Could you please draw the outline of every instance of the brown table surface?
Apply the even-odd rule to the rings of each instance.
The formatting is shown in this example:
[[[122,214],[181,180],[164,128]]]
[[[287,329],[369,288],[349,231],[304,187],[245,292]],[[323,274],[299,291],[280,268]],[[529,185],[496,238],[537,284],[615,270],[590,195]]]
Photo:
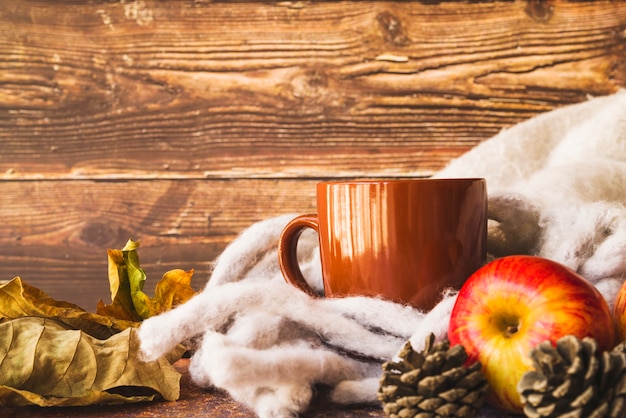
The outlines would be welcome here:
[[[174,365],[183,375],[181,381],[181,395],[179,400],[174,402],[159,401],[109,406],[68,407],[58,408],[25,407],[11,408],[0,407],[0,417],[6,418],[55,417],[79,417],[90,418],[101,417],[112,418],[135,417],[186,417],[190,418],[199,417],[224,418],[229,417],[256,417],[253,412],[241,404],[235,401],[225,392],[213,389],[204,389],[197,386],[192,382],[188,372],[189,359],[181,359]],[[321,388],[318,392],[308,411],[300,415],[301,418],[330,418],[385,417],[380,405],[343,406],[331,403],[328,398],[328,392]],[[483,408],[480,418],[503,418],[507,415],[489,408]]]

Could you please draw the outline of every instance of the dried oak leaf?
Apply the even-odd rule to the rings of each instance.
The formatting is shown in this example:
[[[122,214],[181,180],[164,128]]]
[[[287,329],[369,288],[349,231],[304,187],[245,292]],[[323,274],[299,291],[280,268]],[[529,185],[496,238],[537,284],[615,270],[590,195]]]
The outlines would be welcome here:
[[[152,298],[142,291],[146,280],[146,274],[140,266],[137,250],[139,243],[130,239],[122,250],[108,250],[108,258],[109,280],[112,304],[106,306],[101,300],[97,307],[97,313],[124,320],[133,321],[140,321],[167,311],[185,302],[195,295],[195,291],[190,286],[194,270],[185,271],[180,269],[176,269],[166,272],[157,284]]]
[[[67,325],[71,328],[79,329],[96,338],[105,339],[127,328],[138,326],[139,323],[91,313],[72,303],[55,300],[42,291],[23,282],[19,276],[0,286],[0,319],[14,319],[22,317],[37,317],[54,319]]]
[[[129,328],[104,340],[98,339],[80,330],[70,329],[66,324],[50,319],[35,317],[23,317],[0,322],[0,364],[0,405],[9,406],[37,405],[42,406],[73,406],[97,404],[115,404],[153,400],[158,394],[167,400],[175,400],[179,398],[180,375],[171,364],[184,350],[180,349],[168,358],[162,358],[156,361],[146,362],[139,359],[139,340],[136,329]]]

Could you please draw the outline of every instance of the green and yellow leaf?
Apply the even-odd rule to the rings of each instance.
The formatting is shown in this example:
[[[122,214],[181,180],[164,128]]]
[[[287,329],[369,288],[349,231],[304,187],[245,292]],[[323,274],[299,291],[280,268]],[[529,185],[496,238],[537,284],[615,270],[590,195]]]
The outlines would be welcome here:
[[[122,250],[108,250],[109,270],[109,280],[112,304],[106,306],[101,300],[97,308],[97,313],[129,321],[140,321],[167,311],[185,302],[195,295],[195,291],[191,287],[191,281],[193,274],[193,270],[186,271],[178,269],[171,270],[165,273],[160,281],[156,284],[154,296],[150,298],[143,290],[146,279],[146,275],[140,264],[137,250],[139,243],[130,239]]]

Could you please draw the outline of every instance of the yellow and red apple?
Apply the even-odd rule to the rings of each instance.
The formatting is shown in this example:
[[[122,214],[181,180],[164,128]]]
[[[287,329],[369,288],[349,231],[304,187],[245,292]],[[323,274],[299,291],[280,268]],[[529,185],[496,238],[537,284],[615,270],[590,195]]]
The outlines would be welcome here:
[[[582,338],[588,336],[597,340],[600,349],[611,350],[615,344],[615,330],[610,309],[606,301],[596,288],[582,277],[562,264],[543,258],[531,256],[509,256],[494,260],[477,270],[463,285],[451,314],[448,337],[451,345],[461,344],[468,353],[468,363],[480,361],[485,375],[489,383],[487,402],[504,410],[520,413],[524,410],[517,391],[517,384],[524,373],[533,367],[529,355],[531,349],[543,341],[550,340],[554,344],[561,336],[572,335]]]

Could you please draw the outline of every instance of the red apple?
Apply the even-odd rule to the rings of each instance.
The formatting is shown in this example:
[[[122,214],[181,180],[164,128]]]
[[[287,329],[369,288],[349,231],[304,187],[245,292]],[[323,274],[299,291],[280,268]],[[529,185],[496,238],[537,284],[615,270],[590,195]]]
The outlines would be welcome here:
[[[451,345],[462,344],[468,353],[468,363],[480,361],[489,385],[486,401],[492,405],[511,412],[522,413],[523,407],[516,388],[518,382],[524,373],[533,367],[529,357],[530,349],[548,339],[554,344],[561,337],[570,334],[581,338],[588,336],[595,338],[602,350],[611,350],[615,344],[615,329],[608,304],[594,286],[570,269],[551,260],[532,256],[509,256],[494,260],[476,271],[463,285],[451,314],[448,337]]]
[[[626,340],[626,282],[624,282],[620,288],[617,295],[614,306],[613,312],[613,316],[617,331],[618,342]]]

